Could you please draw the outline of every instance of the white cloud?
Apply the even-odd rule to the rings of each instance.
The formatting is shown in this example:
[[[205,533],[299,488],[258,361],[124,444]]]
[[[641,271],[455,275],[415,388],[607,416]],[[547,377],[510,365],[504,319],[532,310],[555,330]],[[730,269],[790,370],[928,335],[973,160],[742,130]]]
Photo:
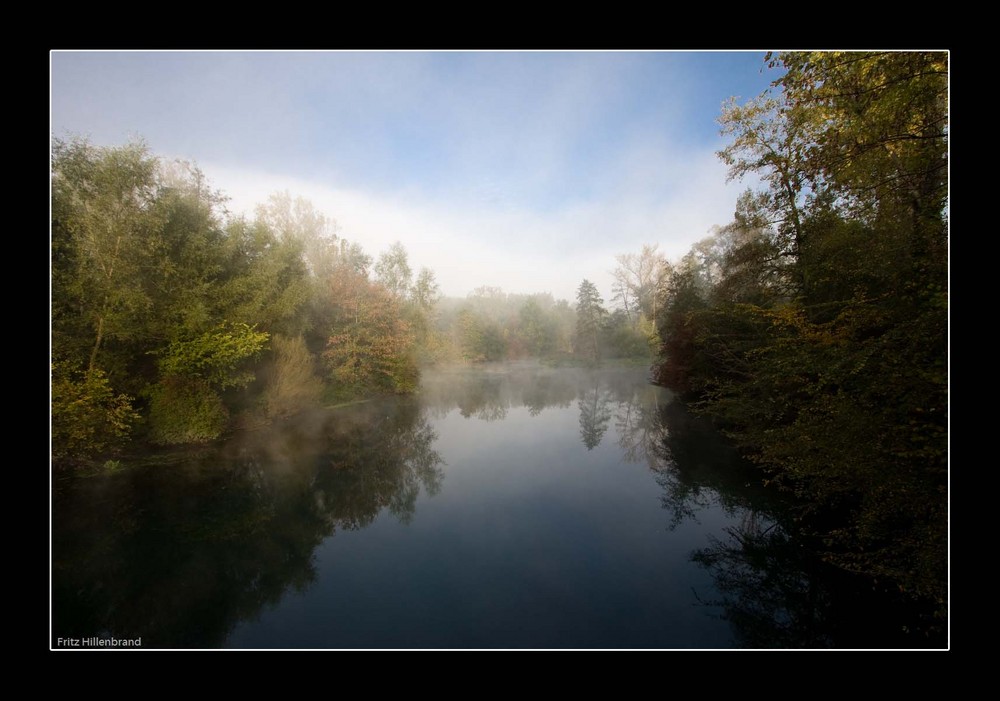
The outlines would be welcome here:
[[[582,278],[595,282],[605,297],[610,296],[610,276],[615,254],[638,251],[644,243],[658,243],[669,258],[680,258],[692,243],[708,235],[710,227],[730,221],[740,185],[725,185],[725,169],[710,151],[678,155],[635,148],[624,153],[605,196],[537,210],[497,190],[478,196],[432,198],[415,190],[384,192],[340,188],[287,175],[251,171],[207,163],[201,166],[213,184],[231,197],[230,210],[249,214],[272,193],[286,190],[311,201],[320,211],[338,221],[341,236],[361,244],[373,257],[398,239],[407,249],[413,269],[426,265],[434,271],[445,295],[462,296],[482,285],[498,286],[509,292],[546,292],[571,301]]]
[[[91,131],[98,142],[113,143],[128,129],[148,137],[155,153],[194,159],[217,186],[232,197],[231,209],[250,212],[277,190],[304,197],[340,224],[341,234],[376,255],[398,239],[409,251],[413,268],[432,267],[447,295],[463,295],[484,283],[519,292],[546,291],[570,299],[583,277],[593,280],[607,297],[615,254],[636,251],[645,243],[658,243],[667,256],[678,258],[714,225],[729,222],[740,186],[725,184],[725,170],[713,154],[715,106],[731,92],[719,57],[649,53],[425,53],[421,52],[191,53],[99,53],[58,55],[53,62],[53,127]],[[731,76],[746,81],[742,67]]]

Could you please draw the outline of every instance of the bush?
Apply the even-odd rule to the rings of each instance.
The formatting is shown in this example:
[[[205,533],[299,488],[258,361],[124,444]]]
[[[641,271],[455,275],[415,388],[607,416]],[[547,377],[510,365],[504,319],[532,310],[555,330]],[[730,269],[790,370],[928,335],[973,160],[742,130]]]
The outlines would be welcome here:
[[[220,436],[226,425],[228,412],[221,398],[204,380],[171,376],[163,379],[150,390],[150,411],[151,441],[162,444],[175,444],[210,441]]]
[[[52,431],[52,453],[54,458],[61,460],[85,459],[116,448],[129,434],[134,423],[139,417],[132,407],[132,398],[125,394],[115,393],[104,372],[96,368],[86,373],[61,363],[52,363],[51,413]]]
[[[265,374],[265,386],[262,402],[265,415],[270,418],[289,416],[317,403],[322,389],[321,381],[314,372],[314,360],[301,336],[293,338],[277,335],[272,338],[273,362]]]

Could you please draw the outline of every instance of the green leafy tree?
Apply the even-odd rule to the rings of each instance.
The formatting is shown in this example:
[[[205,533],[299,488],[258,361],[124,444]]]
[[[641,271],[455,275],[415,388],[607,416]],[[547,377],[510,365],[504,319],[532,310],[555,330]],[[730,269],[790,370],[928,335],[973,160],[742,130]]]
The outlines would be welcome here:
[[[506,356],[507,346],[502,330],[499,325],[486,317],[466,307],[458,314],[457,327],[462,354],[465,359],[474,362],[486,362],[503,360]]]
[[[160,355],[158,363],[161,379],[147,391],[150,398],[150,419],[153,441],[160,443],[182,443],[208,441],[218,437],[224,431],[229,412],[219,392],[228,388],[246,387],[256,376],[247,363],[259,354],[269,337],[267,333],[258,332],[246,324],[222,324],[217,328],[185,341],[174,341]]]
[[[167,376],[184,376],[201,379],[213,386],[221,389],[246,386],[254,379],[254,374],[244,368],[245,361],[256,356],[264,347],[269,337],[267,333],[257,331],[246,324],[223,324],[190,340],[172,342],[161,355],[159,362],[161,373]]]
[[[118,148],[98,148],[82,140],[63,141],[56,139],[53,144],[52,175],[54,259],[53,288],[55,345],[67,349],[80,346],[79,340],[67,337],[75,331],[85,330],[89,351],[86,363],[88,373],[97,370],[101,349],[108,340],[128,340],[134,337],[151,305],[143,281],[160,241],[162,222],[155,212],[157,160],[141,142]]]
[[[437,307],[441,297],[440,289],[432,270],[425,267],[421,269],[409,293],[409,300],[404,306],[404,312],[412,327],[418,354],[422,363],[436,362],[444,353],[444,342],[436,328],[439,314]]]
[[[426,314],[430,314],[436,305],[440,300],[441,296],[440,289],[433,271],[425,267],[419,271],[417,279],[412,288],[410,295],[413,303],[422,311]]]
[[[357,245],[337,237],[336,224],[303,199],[284,193],[273,196],[252,220],[227,214],[224,195],[210,188],[203,174],[190,163],[157,159],[142,143],[101,149],[82,139],[55,140],[52,155],[52,329],[54,456],[63,461],[106,452],[124,440],[141,413],[148,421],[148,438],[161,444],[211,440],[251,411],[274,417],[289,414],[314,401],[318,392],[311,370],[323,353],[339,392],[409,391],[415,386],[414,333],[430,348],[438,290],[431,271],[423,270],[413,288],[405,250],[397,243],[380,260],[376,272],[385,284],[369,281],[372,259]],[[261,352],[271,336],[280,337],[271,354]]]

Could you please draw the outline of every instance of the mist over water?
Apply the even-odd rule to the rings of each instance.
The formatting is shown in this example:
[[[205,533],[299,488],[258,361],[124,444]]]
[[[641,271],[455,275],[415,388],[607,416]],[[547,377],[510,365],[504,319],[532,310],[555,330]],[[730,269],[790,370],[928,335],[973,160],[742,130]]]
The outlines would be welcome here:
[[[752,619],[733,615],[757,609],[732,583],[753,581],[745,564],[719,565],[732,533],[778,535],[772,504],[719,436],[687,414],[666,390],[649,384],[642,367],[552,368],[528,362],[427,372],[416,397],[383,399],[306,414],[284,424],[239,435],[218,445],[128,467],[110,475],[57,479],[54,537],[54,637],[142,637],[144,647],[327,648],[725,648],[793,638],[795,614],[782,605]],[[815,630],[796,644],[824,646],[833,642]]]

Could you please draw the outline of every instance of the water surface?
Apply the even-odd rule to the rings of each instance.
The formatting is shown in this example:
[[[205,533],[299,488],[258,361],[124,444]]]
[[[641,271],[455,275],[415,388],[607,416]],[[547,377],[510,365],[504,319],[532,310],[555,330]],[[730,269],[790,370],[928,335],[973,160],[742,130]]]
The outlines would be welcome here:
[[[144,647],[326,648],[723,648],[755,644],[808,646],[830,644],[815,625],[802,629],[788,603],[813,585],[797,572],[773,589],[741,555],[746,538],[780,536],[760,482],[716,433],[690,417],[667,391],[649,384],[645,368],[559,369],[527,364],[426,374],[418,397],[381,400],[303,415],[298,420],[111,474],[84,478],[57,475],[53,511],[53,637],[142,637]]]

